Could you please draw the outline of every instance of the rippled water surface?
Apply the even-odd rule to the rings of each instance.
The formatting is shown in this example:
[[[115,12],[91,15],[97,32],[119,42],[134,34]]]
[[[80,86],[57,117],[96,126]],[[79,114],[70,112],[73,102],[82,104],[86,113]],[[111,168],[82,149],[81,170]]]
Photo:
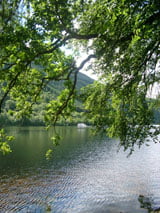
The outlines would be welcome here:
[[[113,140],[95,137],[91,136],[89,128],[83,129],[78,129],[75,127],[60,127],[56,129],[64,138],[61,143],[54,151],[53,159],[47,162],[45,158],[45,152],[52,146],[49,138],[53,133],[51,129],[48,133],[41,127],[16,127],[8,129],[9,133],[16,136],[16,141],[12,143],[13,152],[9,155],[4,157],[0,156],[0,213],[13,212],[34,212],[41,213],[45,212],[62,213],[142,213],[148,211],[140,207],[140,203],[138,200],[139,195],[143,195],[152,199],[153,208],[160,207],[160,144],[152,144],[148,147],[144,146],[140,149],[136,150],[131,157],[127,158],[127,154],[122,151],[117,153],[117,141]]]

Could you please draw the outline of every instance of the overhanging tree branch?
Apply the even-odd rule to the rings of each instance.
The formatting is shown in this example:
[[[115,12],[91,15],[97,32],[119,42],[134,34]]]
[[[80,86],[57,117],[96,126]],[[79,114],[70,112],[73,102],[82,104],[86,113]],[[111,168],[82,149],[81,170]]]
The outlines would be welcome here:
[[[69,102],[72,98],[74,94],[76,86],[77,80],[77,76],[79,72],[84,66],[87,62],[94,58],[95,58],[97,57],[93,54],[90,55],[85,59],[82,61],[79,67],[75,68],[74,77],[74,79],[72,87],[66,99],[63,103],[58,109],[54,115],[53,122],[54,126],[55,125],[59,117],[59,116],[63,114],[63,111],[67,106]]]

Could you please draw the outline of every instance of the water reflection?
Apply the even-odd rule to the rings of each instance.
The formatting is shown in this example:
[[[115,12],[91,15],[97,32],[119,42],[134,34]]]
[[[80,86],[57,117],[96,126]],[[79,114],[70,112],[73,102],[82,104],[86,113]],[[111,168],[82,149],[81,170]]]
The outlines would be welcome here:
[[[0,212],[35,212],[74,213],[110,213],[108,212],[117,213],[123,212],[136,213],[149,212],[144,207],[140,209],[140,203],[138,200],[139,195],[143,195],[146,197],[152,197],[154,201],[154,208],[158,207],[160,200],[160,164],[159,153],[160,149],[159,144],[149,147],[144,147],[140,150],[136,150],[130,158],[126,158],[127,154],[121,151],[117,153],[117,141],[107,139],[93,138],[90,133],[90,128],[86,129],[80,130],[75,127],[61,127],[56,129],[64,138],[59,146],[55,149],[53,161],[45,161],[45,152],[51,145],[49,138],[53,134],[53,130],[47,131],[40,127],[22,128],[12,128],[8,130],[17,137],[16,142],[12,144],[14,152],[6,157],[0,156],[0,173],[1,177],[0,184]]]

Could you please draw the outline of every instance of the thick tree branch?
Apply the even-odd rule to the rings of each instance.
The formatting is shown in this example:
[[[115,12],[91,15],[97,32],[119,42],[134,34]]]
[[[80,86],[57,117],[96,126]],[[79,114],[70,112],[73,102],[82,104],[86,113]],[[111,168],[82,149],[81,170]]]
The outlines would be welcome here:
[[[2,111],[2,105],[8,95],[10,91],[14,86],[15,85],[18,78],[21,73],[22,72],[18,72],[15,76],[10,82],[8,86],[8,89],[7,90],[4,94],[0,101],[0,114]]]
[[[8,85],[8,87],[6,91],[0,101],[0,114],[2,111],[2,106],[6,98],[11,90],[16,84],[19,77],[24,70],[24,69],[28,69],[27,68],[30,63],[29,61],[28,63],[26,63],[25,67],[21,70],[17,72],[17,73],[14,77],[10,82]]]

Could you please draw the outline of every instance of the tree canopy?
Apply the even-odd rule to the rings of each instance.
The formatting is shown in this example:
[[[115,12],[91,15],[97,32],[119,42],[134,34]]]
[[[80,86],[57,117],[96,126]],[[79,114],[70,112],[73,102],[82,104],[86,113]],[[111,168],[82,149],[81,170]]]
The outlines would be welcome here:
[[[96,130],[103,132],[112,137],[116,137],[120,138],[120,143],[126,150],[129,146],[133,150],[135,144],[141,145],[148,136],[155,137],[158,133],[158,128],[153,128],[153,103],[147,97],[147,92],[155,83],[159,83],[160,78],[159,71],[160,47],[160,8],[158,0],[140,0],[136,1],[130,0],[48,0],[2,0],[0,7],[0,86],[1,90],[0,97],[0,112],[2,112],[8,97],[16,101],[16,109],[7,113],[13,113],[17,116],[31,116],[33,105],[39,100],[41,100],[41,91],[52,81],[63,81],[65,88],[56,99],[51,100],[46,106],[45,120],[47,125],[55,124],[61,116],[69,116],[75,108],[76,86],[78,72],[89,62],[89,68],[100,77],[94,84],[83,89],[81,96],[84,104],[86,115],[91,120]],[[6,140],[11,140],[1,130],[0,150],[10,149],[5,144]],[[89,55],[78,66],[76,62],[76,55],[80,55],[84,52]],[[67,54],[67,48],[72,49],[72,54]]]

